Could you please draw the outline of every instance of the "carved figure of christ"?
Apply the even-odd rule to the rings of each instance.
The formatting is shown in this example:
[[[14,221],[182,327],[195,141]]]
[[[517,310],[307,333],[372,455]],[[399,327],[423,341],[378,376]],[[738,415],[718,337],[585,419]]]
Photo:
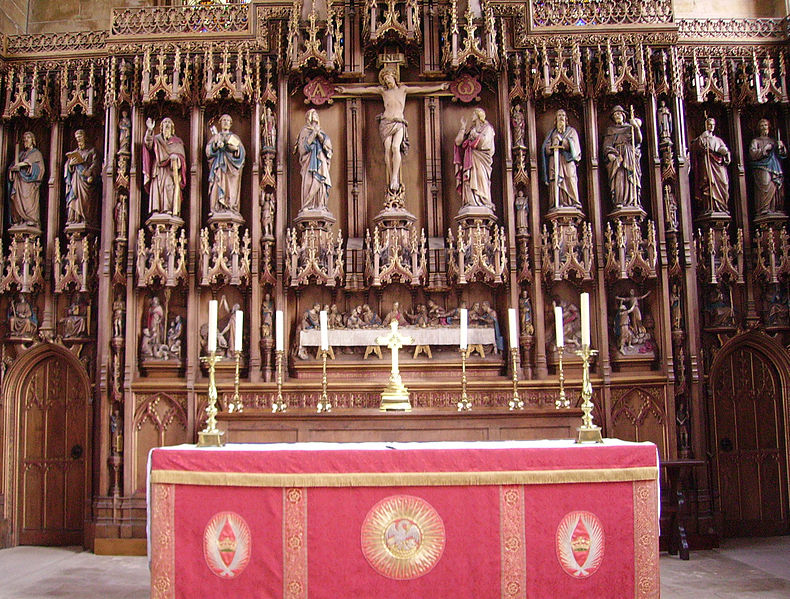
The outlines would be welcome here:
[[[402,156],[408,148],[407,122],[404,113],[407,96],[411,94],[431,94],[449,89],[449,83],[429,85],[406,85],[398,82],[396,71],[390,68],[384,67],[379,74],[380,86],[362,86],[348,85],[335,87],[336,92],[341,94],[366,95],[380,95],[384,104],[384,112],[378,116],[379,130],[384,147],[384,158],[387,184],[389,192],[394,194],[400,190],[402,186],[401,174]]]

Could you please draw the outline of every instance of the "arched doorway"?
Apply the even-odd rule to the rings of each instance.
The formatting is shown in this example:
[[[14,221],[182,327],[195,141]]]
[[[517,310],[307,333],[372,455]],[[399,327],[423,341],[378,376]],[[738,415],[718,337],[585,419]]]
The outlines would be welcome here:
[[[722,348],[713,365],[710,378],[712,405],[711,417],[715,483],[718,489],[724,536],[735,536],[784,534],[788,532],[788,488],[785,401],[788,372],[781,373],[771,356],[783,356],[785,350],[768,338],[760,336]]]
[[[9,432],[6,451],[9,462],[9,497],[13,499],[8,513],[12,519],[12,543],[34,545],[82,545],[84,540],[84,527],[90,496],[90,385],[84,368],[67,350],[47,344],[31,350],[16,362],[7,376],[4,392],[10,401],[6,428]]]

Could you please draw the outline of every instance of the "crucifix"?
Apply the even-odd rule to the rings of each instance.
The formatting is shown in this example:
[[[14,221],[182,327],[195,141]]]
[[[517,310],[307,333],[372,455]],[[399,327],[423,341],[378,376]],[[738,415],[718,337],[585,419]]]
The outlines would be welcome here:
[[[376,344],[385,345],[392,351],[392,362],[391,371],[387,386],[382,390],[380,409],[382,411],[394,410],[411,411],[408,389],[403,385],[399,371],[399,349],[406,345],[414,343],[414,338],[403,336],[398,332],[398,320],[393,318],[390,325],[392,331],[387,335],[383,335],[376,338]]]

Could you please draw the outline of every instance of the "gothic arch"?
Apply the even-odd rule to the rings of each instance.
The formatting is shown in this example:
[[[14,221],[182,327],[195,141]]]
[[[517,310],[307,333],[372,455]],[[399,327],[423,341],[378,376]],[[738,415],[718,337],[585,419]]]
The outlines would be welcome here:
[[[2,402],[0,402],[0,433],[4,484],[1,490],[5,500],[1,517],[8,522],[8,542],[10,546],[18,544],[17,512],[19,465],[18,440],[20,428],[20,395],[31,374],[45,361],[50,358],[61,360],[76,376],[79,382],[86,392],[86,412],[90,419],[91,383],[84,365],[70,352],[62,346],[50,343],[41,343],[22,354],[12,365],[5,375],[2,386]],[[85,473],[85,489],[86,499],[91,494],[92,440],[89,429],[86,440],[88,445],[84,450],[87,462]]]

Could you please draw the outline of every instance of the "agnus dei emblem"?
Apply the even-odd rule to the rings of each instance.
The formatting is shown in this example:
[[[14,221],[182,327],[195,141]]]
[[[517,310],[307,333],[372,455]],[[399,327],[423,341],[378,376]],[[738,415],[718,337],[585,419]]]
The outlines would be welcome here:
[[[212,517],[205,529],[203,543],[204,555],[209,569],[220,578],[231,579],[239,575],[246,567],[250,559],[251,543],[251,535],[248,525],[242,517],[233,512],[219,512]]]
[[[598,517],[587,511],[575,511],[567,514],[560,523],[557,529],[556,540],[556,547],[558,559],[564,571],[575,578],[587,578],[596,572],[602,562],[604,554],[604,534],[602,525]]]
[[[405,495],[398,495],[386,498],[379,502],[368,512],[361,529],[361,543],[364,556],[373,569],[386,577],[398,580],[409,580],[418,578],[429,572],[441,558],[445,544],[445,531],[442,519],[433,507],[421,498]]]

